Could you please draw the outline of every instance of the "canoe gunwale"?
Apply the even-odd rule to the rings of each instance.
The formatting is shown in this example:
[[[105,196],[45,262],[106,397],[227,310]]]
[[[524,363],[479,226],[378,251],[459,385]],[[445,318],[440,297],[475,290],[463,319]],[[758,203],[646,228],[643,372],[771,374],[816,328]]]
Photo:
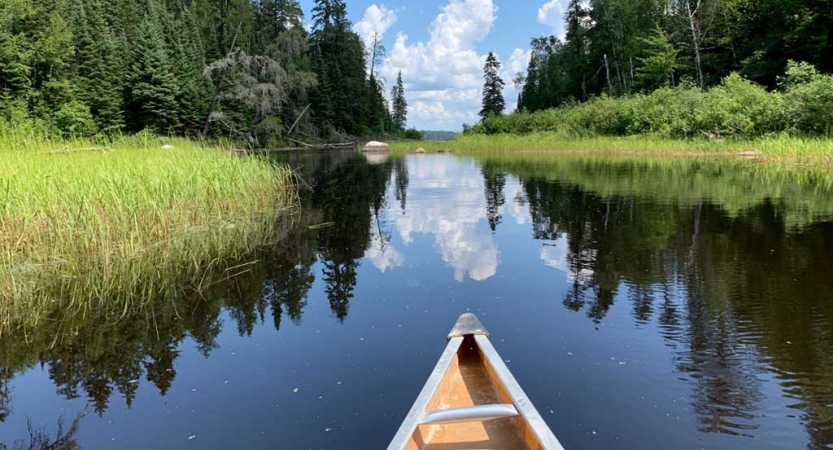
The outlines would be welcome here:
[[[462,315],[448,336],[448,343],[430,376],[387,450],[402,450],[406,448],[421,425],[434,425],[423,421],[433,413],[446,413],[455,409],[428,412],[427,408],[436,395],[464,342],[477,347],[483,363],[493,376],[493,382],[501,384],[505,404],[478,405],[456,409],[468,413],[478,409],[484,411],[491,407],[499,408],[513,405],[517,413],[515,417],[526,425],[528,439],[534,439],[536,445],[529,447],[535,450],[565,450],[526,395],[489,340],[489,333],[475,315],[467,313]]]
[[[543,450],[565,450],[526,395],[519,384],[492,345],[488,337],[481,335],[475,335],[474,338],[486,362],[491,365],[492,369],[504,386],[506,390],[512,398],[514,405],[538,440]]]
[[[390,450],[397,450],[404,449],[414,433],[415,433],[424,415],[426,407],[434,396],[457,353],[465,337],[451,337],[444,351],[426,383],[414,404],[388,448]]]

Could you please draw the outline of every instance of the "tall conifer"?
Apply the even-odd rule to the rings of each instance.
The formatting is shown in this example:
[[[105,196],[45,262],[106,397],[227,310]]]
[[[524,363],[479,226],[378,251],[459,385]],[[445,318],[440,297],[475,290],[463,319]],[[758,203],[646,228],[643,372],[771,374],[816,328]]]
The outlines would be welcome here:
[[[169,54],[161,27],[160,8],[153,0],[149,1],[149,10],[138,26],[137,40],[133,53],[133,60],[128,80],[128,106],[131,120],[130,125],[136,131],[146,128],[150,128],[158,132],[167,133],[177,129],[179,124],[177,97],[179,90],[172,71]]]
[[[505,83],[499,75],[499,71],[501,66],[494,53],[491,51],[487,57],[484,69],[484,74],[485,82],[483,92],[482,108],[479,114],[484,120],[490,116],[497,115],[502,115],[506,107],[503,91]]]
[[[392,105],[393,107],[392,118],[394,126],[397,131],[404,131],[407,124],[407,108],[408,106],[404,91],[404,85],[401,70],[397,77],[396,85],[394,87],[392,91]]]

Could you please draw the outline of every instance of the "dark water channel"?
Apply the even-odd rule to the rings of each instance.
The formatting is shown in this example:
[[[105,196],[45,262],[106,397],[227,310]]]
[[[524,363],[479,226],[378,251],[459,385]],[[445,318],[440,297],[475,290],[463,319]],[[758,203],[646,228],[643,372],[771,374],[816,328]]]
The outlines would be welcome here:
[[[762,168],[751,163],[631,160],[574,156],[534,156],[470,159],[442,156],[367,159],[354,153],[284,155],[302,174],[304,212],[299,225],[282,244],[262,252],[254,269],[205,293],[104,322],[92,315],[77,320],[70,336],[15,336],[0,345],[0,441],[10,446],[27,436],[27,421],[54,434],[59,416],[68,428],[77,413],[89,408],[73,439],[83,449],[385,449],[444,347],[444,337],[460,312],[475,311],[492,333],[495,347],[567,449],[833,449],[833,188],[825,177]]]

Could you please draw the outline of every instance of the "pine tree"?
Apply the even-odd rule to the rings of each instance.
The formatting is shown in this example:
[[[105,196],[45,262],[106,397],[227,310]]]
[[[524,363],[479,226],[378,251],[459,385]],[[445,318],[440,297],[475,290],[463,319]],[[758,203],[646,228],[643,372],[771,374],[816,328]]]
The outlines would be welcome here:
[[[303,12],[300,5],[297,0],[262,0],[257,5],[256,21],[258,29],[258,33],[256,33],[257,45],[256,50],[267,54],[278,38],[287,31],[296,29],[303,30]]]
[[[30,88],[27,98],[31,116],[41,119],[58,127],[63,133],[79,135],[96,131],[95,123],[92,119],[89,106],[79,99],[81,92],[75,71],[76,65],[74,44],[73,9],[68,1],[58,0],[48,0],[40,2],[32,2],[31,16],[22,22],[29,54],[30,71],[27,75]]]
[[[115,36],[109,29],[105,36],[102,48],[102,62],[103,66],[102,77],[97,90],[99,96],[95,103],[96,108],[94,112],[100,130],[108,134],[117,132],[125,127],[123,111],[124,103],[123,97],[124,79],[123,65],[121,61],[122,50],[121,45],[122,41]]]
[[[405,130],[407,123],[407,110],[408,106],[404,91],[404,85],[401,70],[398,75],[396,84],[393,89],[391,94],[393,110],[392,115],[392,119],[395,130],[400,132]]]
[[[586,101],[588,97],[587,79],[589,70],[587,61],[588,43],[586,36],[586,25],[589,15],[588,11],[583,5],[582,0],[570,0],[565,17],[566,23],[565,65],[569,76],[567,90],[572,97],[581,101]]]
[[[164,26],[171,64],[171,69],[178,87],[177,104],[182,131],[196,130],[200,125],[208,108],[210,97],[209,86],[203,72],[205,64],[202,47],[198,30],[193,24],[192,12],[186,8],[180,11],[178,19],[174,20],[172,16],[167,15],[167,22]]]
[[[506,107],[503,95],[503,90],[506,83],[501,78],[498,73],[501,66],[494,53],[491,51],[487,57],[484,69],[484,74],[485,82],[483,92],[482,108],[479,114],[484,120],[493,115],[502,115]]]
[[[18,40],[14,39],[13,34],[4,29],[0,28],[0,113],[7,114],[9,108],[13,103],[22,103],[24,97],[29,85],[28,75],[30,68],[25,59],[18,44]]]
[[[316,0],[316,5],[312,10],[312,16],[314,23],[314,29],[318,30],[322,30],[326,28],[338,28],[342,30],[349,28],[349,23],[347,19],[346,6],[344,0]]]
[[[87,105],[100,130],[108,133],[117,131],[123,127],[122,106],[122,75],[120,59],[121,51],[118,41],[112,36],[105,18],[103,7],[100,0],[84,0],[76,3],[74,22],[76,72],[80,99]]]
[[[28,113],[27,107],[28,99],[32,93],[30,75],[32,71],[32,64],[31,51],[27,48],[29,43],[20,25],[31,12],[30,5],[19,5],[16,9],[12,3],[8,7],[0,7],[0,114],[7,116]]]
[[[391,122],[390,115],[383,93],[383,86],[379,80],[371,73],[368,83],[368,91],[370,96],[368,105],[370,110],[368,110],[369,116],[368,125],[374,133],[389,131],[388,124]]]
[[[671,85],[674,71],[677,66],[677,56],[679,52],[669,41],[661,29],[657,27],[653,37],[642,39],[642,41],[645,46],[644,56],[638,59],[641,65],[636,71],[637,75],[637,80],[642,87],[651,90]]]
[[[319,84],[312,97],[313,106],[318,118],[323,119],[319,125],[325,130],[341,131],[348,134],[360,136],[379,131],[373,121],[373,96],[368,81],[365,48],[360,37],[350,29],[351,25],[347,18],[345,3],[341,0],[316,0],[316,5],[313,9],[314,26],[310,41],[313,53],[312,67],[318,78]]]
[[[135,131],[149,128],[159,132],[166,133],[179,127],[177,96],[179,92],[172,70],[168,51],[160,24],[160,8],[151,0],[148,11],[139,25],[136,44],[133,53],[133,61],[127,87],[127,99],[130,116],[129,127]]]

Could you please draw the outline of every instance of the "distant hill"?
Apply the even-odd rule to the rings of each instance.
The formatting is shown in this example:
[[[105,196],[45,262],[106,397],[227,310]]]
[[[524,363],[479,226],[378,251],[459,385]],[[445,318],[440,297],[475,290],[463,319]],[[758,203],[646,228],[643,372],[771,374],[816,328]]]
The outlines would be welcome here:
[[[454,139],[460,134],[456,132],[446,131],[422,131],[423,135],[424,135],[423,139],[427,141],[449,141]]]

